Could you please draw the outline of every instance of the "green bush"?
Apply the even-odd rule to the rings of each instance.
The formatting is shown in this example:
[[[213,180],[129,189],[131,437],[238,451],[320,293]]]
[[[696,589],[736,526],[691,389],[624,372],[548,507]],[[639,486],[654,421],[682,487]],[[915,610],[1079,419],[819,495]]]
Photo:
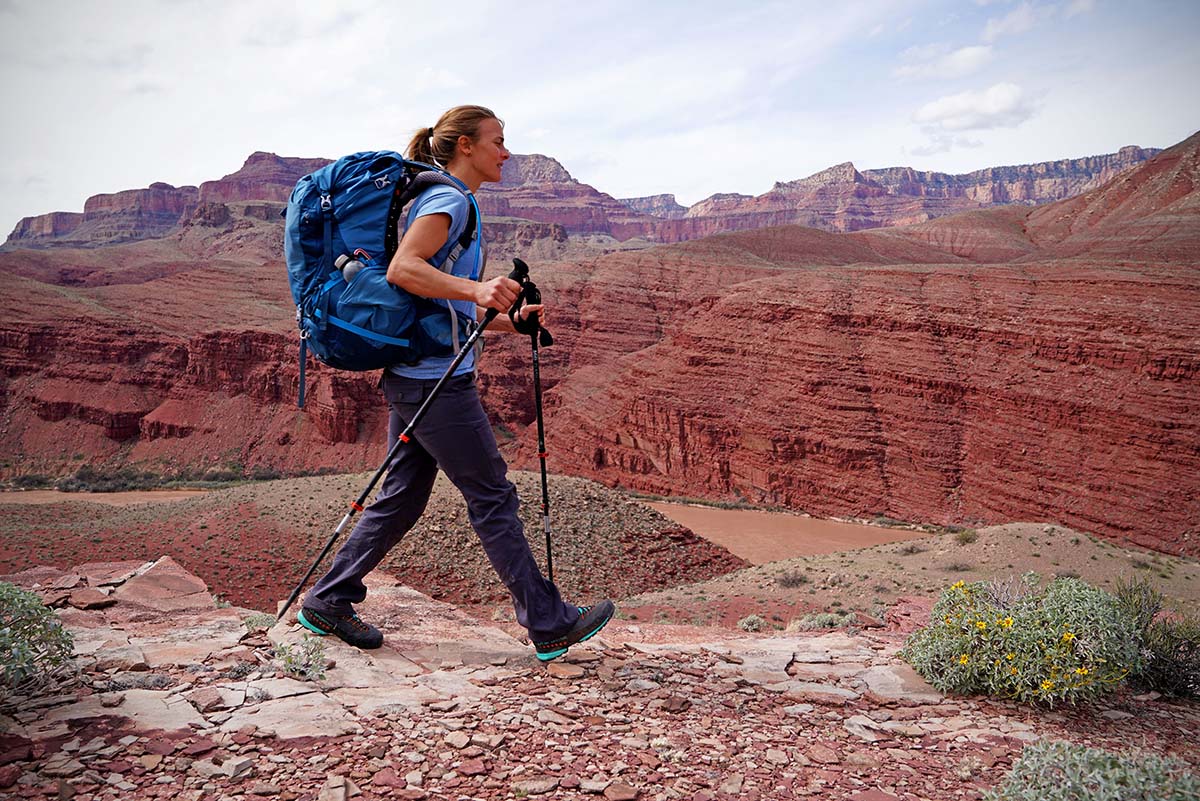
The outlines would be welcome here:
[[[1060,741],[1038,743],[1026,747],[1002,783],[994,789],[983,793],[985,801],[1191,801],[1200,797],[1200,783],[1183,762],[1150,754],[1119,754]]]
[[[277,645],[274,650],[276,658],[280,660],[284,672],[302,680],[314,681],[324,679],[326,675],[324,642],[306,635],[302,641],[294,647],[286,644]]]
[[[737,626],[744,631],[749,632],[757,632],[762,630],[767,625],[765,620],[760,615],[752,614],[741,619],[737,622]]]
[[[1144,578],[1139,577],[1131,580],[1118,580],[1116,596],[1127,617],[1134,622],[1137,631],[1141,658],[1138,670],[1131,676],[1131,680],[1143,688],[1174,696],[1200,698],[1200,617],[1177,614],[1162,615],[1163,595]]]
[[[978,540],[978,535],[976,531],[971,529],[959,529],[954,535],[955,541],[960,545],[965,545],[973,543]]]
[[[13,486],[19,489],[34,489],[46,487],[50,485],[50,479],[46,476],[42,474],[28,474],[14,477],[12,481]]]
[[[1050,704],[1096,697],[1108,691],[1140,667],[1136,629],[1114,596],[1077,579],[1060,578],[1043,587],[1037,574],[1029,574],[1019,583],[956,582],[935,604],[930,624],[911,635],[900,655],[938,690],[961,694],[982,694]]]
[[[795,588],[809,583],[809,577],[803,571],[797,570],[789,570],[782,573],[776,577],[776,582],[780,587],[787,588]]]
[[[10,583],[0,582],[0,678],[0,702],[14,695],[33,696],[68,670],[73,652],[73,640],[50,609],[43,605],[39,597]]]
[[[149,472],[140,471],[130,467],[124,467],[110,471],[101,470],[85,464],[78,469],[74,475],[59,480],[56,486],[58,490],[65,492],[111,492],[144,490],[158,488],[163,482],[162,476]]]
[[[261,612],[257,612],[247,616],[243,620],[244,625],[251,631],[262,628],[268,629],[274,626],[277,621],[276,616]]]
[[[838,628],[849,624],[855,617],[854,612],[842,614],[830,612],[821,612],[819,613],[808,613],[801,618],[791,621],[787,627],[787,631],[808,631]]]

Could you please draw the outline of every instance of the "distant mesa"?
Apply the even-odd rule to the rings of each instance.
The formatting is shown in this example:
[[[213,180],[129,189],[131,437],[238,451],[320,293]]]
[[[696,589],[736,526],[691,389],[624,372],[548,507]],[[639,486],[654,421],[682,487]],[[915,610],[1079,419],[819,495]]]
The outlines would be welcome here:
[[[1156,149],[1126,146],[1114,154],[1006,167],[995,167],[957,175],[900,167],[861,171],[848,161],[801,179],[778,182],[762,196],[720,192],[685,208],[670,194],[620,200],[576,180],[560,162],[543,154],[515,155],[506,166],[502,183],[485,186],[478,194],[484,215],[562,227],[567,236],[605,236],[617,242],[673,243],[726,232],[794,223],[832,231],[851,231],[917,223],[964,211],[1008,204],[1037,205],[1078,195],[1160,152]],[[299,178],[327,163],[329,159],[284,157],[255,151],[238,171],[196,187],[174,187],[166,183],[89,198],[82,213],[60,212],[21,219],[8,238],[3,248],[93,247],[168,236],[198,216],[210,221],[224,216],[211,205],[256,202],[283,204]],[[540,229],[545,236],[558,237],[553,229]]]

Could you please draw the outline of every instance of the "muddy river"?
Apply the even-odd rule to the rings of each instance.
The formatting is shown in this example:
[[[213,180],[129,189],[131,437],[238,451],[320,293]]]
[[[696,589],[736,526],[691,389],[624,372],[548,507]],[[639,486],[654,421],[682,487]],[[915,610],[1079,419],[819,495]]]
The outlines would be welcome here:
[[[724,509],[706,506],[659,502],[650,502],[649,506],[705,538],[722,546],[754,565],[801,556],[848,550],[927,536],[924,532],[879,527],[813,518],[787,513],[734,509]]]
[[[158,490],[96,493],[90,492],[74,492],[70,493],[53,490],[32,490],[15,492],[0,492],[0,504],[50,504],[70,502],[92,502],[118,506],[126,506],[138,504],[180,500],[204,494],[206,490]]]

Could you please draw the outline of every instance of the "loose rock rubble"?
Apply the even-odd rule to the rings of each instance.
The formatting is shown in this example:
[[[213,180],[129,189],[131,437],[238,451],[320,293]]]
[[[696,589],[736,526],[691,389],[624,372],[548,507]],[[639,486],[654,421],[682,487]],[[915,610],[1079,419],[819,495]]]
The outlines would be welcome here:
[[[7,578],[62,603],[84,585],[115,601],[98,608],[89,594],[59,612],[75,639],[82,681],[52,696],[22,700],[0,717],[0,793],[22,798],[343,801],[347,799],[582,799],[631,801],[806,798],[868,800],[973,798],[998,781],[1025,744],[1049,736],[1122,749],[1131,743],[1200,763],[1200,708],[1151,696],[1121,696],[1102,706],[1050,711],[991,701],[942,697],[895,656],[904,636],[893,629],[752,637],[717,629],[687,630],[614,622],[596,639],[546,667],[535,660],[527,643],[375,573],[362,614],[382,626],[388,639],[379,651],[361,652],[325,637],[326,678],[307,682],[284,675],[272,657],[272,644],[297,643],[306,635],[285,620],[269,632],[246,629],[251,610],[218,607],[202,582],[165,557],[156,562],[83,565],[70,573],[45,567]]]

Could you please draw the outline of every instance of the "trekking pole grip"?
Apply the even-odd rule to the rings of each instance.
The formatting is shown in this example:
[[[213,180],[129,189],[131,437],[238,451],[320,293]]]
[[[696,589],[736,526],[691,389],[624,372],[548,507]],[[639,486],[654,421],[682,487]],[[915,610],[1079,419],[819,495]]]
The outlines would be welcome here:
[[[528,280],[529,268],[527,264],[522,260],[518,258],[513,258],[514,267],[507,277],[523,285]],[[485,313],[484,319],[482,325],[485,326],[491,322],[499,313],[496,309],[488,308]],[[516,304],[520,303],[521,297],[519,294]]]

